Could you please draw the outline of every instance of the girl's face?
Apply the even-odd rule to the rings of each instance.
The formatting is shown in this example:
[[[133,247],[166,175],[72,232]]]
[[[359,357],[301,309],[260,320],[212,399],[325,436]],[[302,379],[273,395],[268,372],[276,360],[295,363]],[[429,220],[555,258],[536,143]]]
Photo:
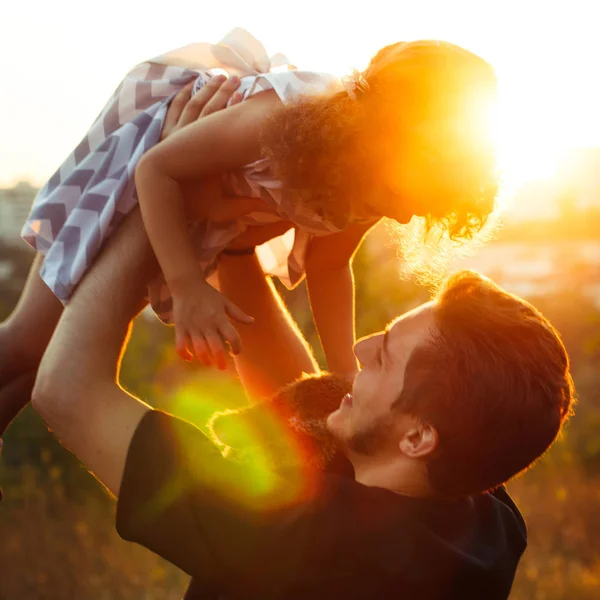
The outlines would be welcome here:
[[[370,166],[376,181],[365,203],[374,214],[393,219],[400,223],[408,223],[413,216],[439,218],[465,207],[473,209],[483,185],[494,182],[494,155],[491,145],[484,136],[469,135],[466,125],[448,120],[423,122],[419,128],[401,135],[389,134],[377,144],[380,150]]]
[[[370,87],[362,98],[366,125],[361,142],[367,169],[375,183],[364,202],[375,214],[392,218],[404,224],[415,215],[441,219],[451,214],[478,211],[477,204],[483,190],[493,187],[495,180],[495,164],[490,123],[496,96],[496,80],[492,68],[481,59],[465,50],[447,43],[417,42],[390,46],[377,56],[367,70],[366,77]]]
[[[422,163],[413,156],[409,154],[404,158],[380,165],[380,173],[369,197],[365,202],[364,212],[373,216],[390,218],[402,224],[408,223],[415,216],[424,216],[432,212],[432,202],[427,199],[443,195],[440,182],[434,174],[429,174]]]
[[[415,203],[398,191],[393,189],[388,185],[382,183],[373,193],[369,199],[365,201],[364,205],[355,211],[354,217],[366,220],[371,219],[390,218],[401,224],[405,224],[409,222],[413,216],[421,214]]]

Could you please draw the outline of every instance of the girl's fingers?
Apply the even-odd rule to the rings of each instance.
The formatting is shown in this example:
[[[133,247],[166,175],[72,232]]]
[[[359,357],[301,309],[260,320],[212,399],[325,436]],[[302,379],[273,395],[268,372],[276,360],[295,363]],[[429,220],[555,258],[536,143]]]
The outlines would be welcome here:
[[[181,114],[177,127],[180,128],[195,121],[201,116],[201,112],[207,104],[219,90],[221,86],[226,80],[225,75],[217,75],[209,79],[187,103]]]
[[[202,337],[193,336],[192,341],[193,345],[195,354],[197,358],[201,362],[206,366],[212,366],[212,361],[210,355],[210,351],[206,340]]]
[[[224,75],[217,75],[212,77],[192,96],[194,81],[189,82],[173,99],[168,109],[161,135],[162,140],[183,127],[195,121],[199,118],[211,114],[227,107],[231,98],[231,104],[236,104],[242,101],[242,94],[236,91],[240,83],[239,77],[233,76],[228,78]]]
[[[214,331],[207,335],[206,336],[206,341],[210,350],[213,359],[216,365],[220,370],[224,370],[227,366],[227,361],[224,347],[222,339],[217,331]]]
[[[171,134],[177,126],[179,121],[186,106],[190,100],[193,87],[195,81],[191,81],[179,91],[177,95],[174,97],[169,106],[161,134],[161,141]]]
[[[236,92],[235,91],[231,97],[231,99],[229,105],[233,105],[238,104],[243,100],[243,95],[241,92],[237,91]]]
[[[226,313],[229,317],[242,324],[253,324],[254,318],[248,315],[232,302],[227,300],[225,303],[225,309]]]
[[[239,335],[237,331],[226,318],[222,322],[219,326],[219,332],[221,336],[229,345],[233,354],[236,355],[241,352],[241,340]]]
[[[223,81],[204,105],[199,116],[203,117],[223,109],[227,107],[228,102],[237,88],[239,87],[240,81],[238,76],[232,76]]]
[[[188,348],[189,337],[184,329],[176,327],[176,352],[183,360],[187,361],[191,361],[193,357]]]

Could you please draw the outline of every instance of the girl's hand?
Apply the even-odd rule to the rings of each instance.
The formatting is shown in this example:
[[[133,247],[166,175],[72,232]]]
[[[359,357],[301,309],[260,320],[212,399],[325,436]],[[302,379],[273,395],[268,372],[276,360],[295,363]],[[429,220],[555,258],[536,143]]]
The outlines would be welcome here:
[[[212,77],[192,98],[191,94],[194,80],[187,84],[173,99],[169,106],[160,139],[164,140],[186,126],[201,118],[241,102],[243,96],[237,89],[240,83],[238,76],[225,77],[223,74]],[[201,220],[206,219],[217,222],[231,221],[257,210],[264,210],[265,204],[260,198],[223,197],[221,174],[217,173],[198,181],[189,181],[181,185],[189,220]],[[197,198],[203,198],[204,202],[197,202]]]
[[[241,350],[241,341],[237,330],[231,325],[230,318],[242,324],[251,324],[254,320],[223,295],[203,280],[187,283],[184,290],[173,294],[173,318],[176,331],[176,348],[179,355],[185,360],[191,360],[194,354],[205,366],[211,366],[214,362],[220,370],[225,369],[227,364],[225,344],[229,344],[233,354],[239,354]]]
[[[176,285],[171,286],[178,291],[173,293],[174,308],[173,315],[176,332],[176,346],[178,354],[186,360],[191,360],[194,355],[209,367],[214,361],[220,369],[226,368],[225,343],[229,344],[233,353],[238,354],[242,348],[239,335],[229,320],[228,316],[242,323],[251,323],[253,319],[204,281],[194,283],[186,282],[183,290],[178,290]],[[239,86],[239,77],[213,76],[192,98],[193,81],[186,85],[174,98],[170,103],[161,135],[161,141],[172,135],[184,127],[210,114],[240,102],[243,96],[236,91]],[[208,181],[187,184],[185,191],[186,195],[211,194],[221,201],[221,175],[215,175]],[[222,202],[215,201],[211,206],[222,208]],[[223,216],[222,215],[199,215],[203,218]],[[235,208],[240,211],[240,207],[236,204]],[[228,213],[225,217],[232,218]]]
[[[160,139],[162,141],[177,131],[200,118],[225,108],[232,105],[237,104],[242,101],[242,94],[236,91],[241,81],[236,75],[228,78],[223,75],[213,76],[192,98],[191,94],[194,85],[194,81],[187,84],[173,99],[169,106]]]

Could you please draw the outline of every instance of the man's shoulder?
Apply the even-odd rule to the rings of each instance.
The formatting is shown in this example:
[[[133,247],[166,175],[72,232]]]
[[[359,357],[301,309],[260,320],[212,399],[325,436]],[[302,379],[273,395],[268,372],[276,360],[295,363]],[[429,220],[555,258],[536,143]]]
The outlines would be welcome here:
[[[348,562],[354,557],[356,565],[366,578],[383,577],[406,590],[415,590],[427,597],[426,590],[435,598],[435,590],[448,589],[448,598],[507,598],[515,572],[526,545],[526,528],[520,512],[504,488],[492,492],[455,500],[407,497],[386,489],[365,486],[351,479],[328,474],[320,500],[327,509],[317,514],[318,529],[325,531],[335,522],[335,536],[327,535],[319,541],[335,539],[330,553],[333,557],[342,548]]]
[[[505,528],[513,532],[515,544],[521,543],[523,552],[527,544],[527,527],[523,516],[505,486],[500,486],[492,491],[482,495],[494,508]]]

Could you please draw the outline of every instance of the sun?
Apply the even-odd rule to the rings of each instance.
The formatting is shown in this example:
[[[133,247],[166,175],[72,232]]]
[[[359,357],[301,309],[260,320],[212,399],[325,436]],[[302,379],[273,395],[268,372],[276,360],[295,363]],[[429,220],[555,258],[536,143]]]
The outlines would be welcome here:
[[[497,153],[498,164],[501,176],[504,203],[507,208],[518,191],[528,184],[534,182],[559,182],[561,169],[576,143],[573,137],[574,124],[585,130],[585,114],[577,115],[559,110],[559,105],[566,105],[566,99],[562,99],[556,95],[550,98],[540,92],[536,93],[531,89],[527,95],[514,86],[500,94],[491,117],[491,127]]]
[[[542,129],[527,121],[519,123],[514,113],[502,113],[500,107],[493,126],[493,133],[495,140],[499,168],[501,173],[504,186],[511,189],[517,189],[532,181],[541,180],[549,180],[555,178],[559,167],[567,151],[567,144],[558,139],[552,140],[548,138],[547,129]]]

